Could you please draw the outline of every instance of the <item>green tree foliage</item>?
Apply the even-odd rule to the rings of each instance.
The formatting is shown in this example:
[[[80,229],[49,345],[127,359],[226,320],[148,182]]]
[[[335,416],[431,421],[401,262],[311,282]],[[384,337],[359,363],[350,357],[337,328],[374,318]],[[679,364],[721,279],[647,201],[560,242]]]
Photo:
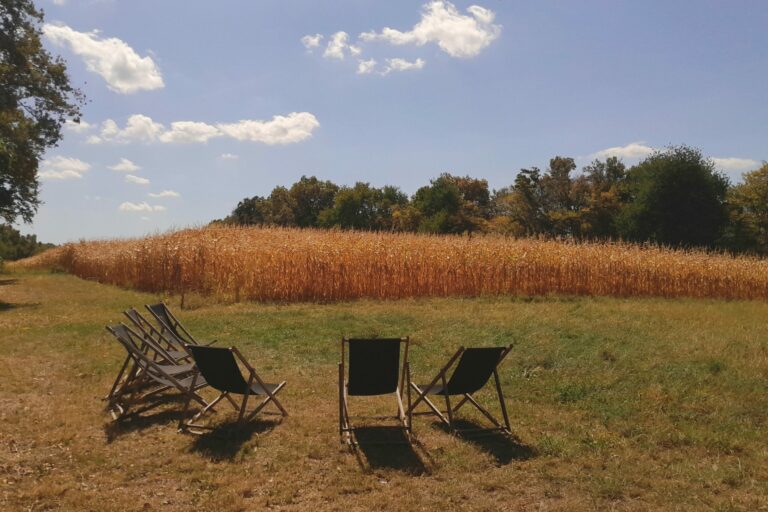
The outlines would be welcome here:
[[[84,99],[81,92],[70,85],[63,59],[51,56],[42,46],[39,27],[43,20],[42,11],[37,10],[30,0],[0,0],[0,218],[11,224],[19,217],[26,222],[30,222],[39,205],[37,172],[39,162],[45,150],[56,145],[61,138],[61,126],[70,117],[79,123],[80,109]]]
[[[743,174],[744,181],[730,190],[728,196],[728,201],[730,208],[731,221],[723,241],[725,246],[737,251],[753,251],[768,255],[768,163],[764,163],[759,169]]]
[[[444,233],[458,233],[479,231],[484,229],[486,223],[490,216],[490,194],[486,180],[481,180],[468,177],[458,177],[444,173],[428,185],[417,190],[412,199],[412,205],[419,213],[420,219],[418,230],[423,232]]]
[[[0,263],[4,260],[14,260],[28,257],[54,246],[51,244],[43,244],[38,242],[35,235],[23,235],[11,226],[4,224],[0,224]]]
[[[292,201],[291,206],[295,223],[298,227],[309,227],[317,225],[319,216],[322,211],[331,208],[334,204],[334,199],[340,188],[330,181],[320,181],[315,176],[310,177],[302,176],[300,180],[292,185],[289,191]]]
[[[637,241],[647,241],[674,246],[696,246],[713,247],[722,233],[728,218],[725,199],[729,184],[727,178],[715,171],[713,163],[703,157],[700,151],[686,146],[678,146],[654,153],[642,162],[629,170],[625,185],[628,201],[621,211],[617,219],[620,234],[627,239]]]
[[[357,182],[354,187],[342,187],[336,195],[332,207],[327,209],[320,214],[318,225],[324,227],[338,226],[344,228],[349,228],[367,230],[393,230],[393,212],[396,207],[401,207],[407,204],[408,197],[395,187],[388,186],[381,189],[372,187],[367,183]]]

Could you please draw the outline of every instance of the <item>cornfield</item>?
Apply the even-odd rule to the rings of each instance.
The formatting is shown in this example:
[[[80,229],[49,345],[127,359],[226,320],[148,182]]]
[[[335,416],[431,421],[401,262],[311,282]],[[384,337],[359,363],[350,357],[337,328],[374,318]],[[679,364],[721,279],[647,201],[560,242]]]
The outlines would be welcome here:
[[[189,229],[146,238],[71,243],[14,264],[22,268],[58,267],[82,278],[149,292],[196,293],[228,300],[279,301],[335,301],[361,298],[392,299],[412,297],[568,294],[572,295],[694,297],[737,299],[768,299],[768,260],[696,251],[686,251],[619,243],[579,243],[531,239],[512,239],[499,236],[444,236],[275,228],[235,227],[209,227],[200,229]]]

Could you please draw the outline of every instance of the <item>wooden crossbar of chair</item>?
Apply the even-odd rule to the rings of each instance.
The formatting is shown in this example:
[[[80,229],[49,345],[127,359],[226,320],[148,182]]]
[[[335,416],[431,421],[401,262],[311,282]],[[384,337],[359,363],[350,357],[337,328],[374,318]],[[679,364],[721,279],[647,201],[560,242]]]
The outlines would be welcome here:
[[[163,357],[176,363],[189,362],[191,356],[183,344],[178,343],[174,338],[163,333],[144,317],[135,308],[131,308],[123,312],[143,338],[143,341],[149,345],[154,350]]]
[[[481,348],[470,348],[460,347],[457,351],[441,369],[429,384],[421,386],[413,382],[411,386],[417,395],[408,412],[414,414],[413,410],[423,402],[452,432],[465,434],[501,432],[511,435],[511,428],[504,397],[498,373],[498,367],[511,350],[513,345],[505,347]],[[455,414],[467,403],[471,404],[486,418],[495,426],[488,428],[458,429],[455,423]],[[472,394],[484,387],[492,375],[503,419],[503,425],[488,410],[479,404]],[[445,412],[441,411],[427,396],[442,396],[445,402]],[[460,401],[453,407],[451,403],[451,396],[461,396]],[[454,367],[453,374],[448,379],[448,372]]]
[[[194,400],[204,407],[209,404],[196,392],[208,385],[204,379],[193,379],[193,364],[161,364],[158,360],[147,353],[144,349],[139,335],[123,324],[112,325],[106,328],[127,351],[132,367],[130,374],[125,382],[110,394],[108,398],[110,411],[115,419],[125,413],[129,405],[139,402],[164,391],[175,389],[187,398],[187,402]],[[153,384],[155,388],[140,394],[146,384]]]
[[[187,400],[179,426],[179,431],[197,434],[202,430],[213,430],[217,427],[195,423],[208,413],[217,404],[225,398],[238,412],[237,422],[249,421],[267,405],[273,403],[284,417],[289,415],[276,396],[282,390],[286,383],[270,384],[264,382],[253,367],[235,347],[226,348],[188,345],[187,348],[195,359],[196,367],[192,382],[199,378],[205,378],[208,385],[220,392],[219,396],[204,407],[188,421],[184,421],[190,400]],[[252,395],[264,397],[246,417],[246,412],[249,399]],[[243,375],[237,363],[240,363],[247,371],[247,380]],[[232,398],[231,394],[242,395],[240,404]]]
[[[353,446],[358,444],[354,436],[355,427],[351,424],[348,401],[348,396],[373,396],[394,394],[397,402],[397,416],[353,416],[357,419],[375,419],[380,420],[394,418],[400,422],[398,428],[404,431],[409,443],[412,439],[410,407],[411,402],[410,385],[410,372],[408,360],[408,353],[410,341],[408,337],[396,339],[355,339],[341,338],[341,360],[338,366],[339,376],[339,433],[341,443]],[[391,358],[389,362],[383,364],[387,357],[356,363],[361,365],[365,362],[370,375],[362,376],[356,369],[353,373],[352,346],[357,343],[356,347],[367,344],[366,349],[370,351],[373,357],[378,350],[383,355]],[[401,369],[399,346],[403,344],[405,346]],[[402,393],[405,389],[409,408],[404,407]],[[398,343],[396,353],[394,349],[384,346],[385,343]],[[350,352],[348,373],[347,370],[347,348]],[[398,444],[396,443],[365,443],[369,444]],[[391,350],[392,354],[385,354],[386,350]],[[388,368],[384,364],[388,364],[392,367]],[[379,348],[376,344],[382,344]]]
[[[216,340],[206,343],[202,343],[198,342],[176,317],[171,311],[166,304],[161,302],[156,304],[148,305],[144,306],[156,320],[160,328],[160,332],[164,335],[180,345],[210,345],[216,342]]]

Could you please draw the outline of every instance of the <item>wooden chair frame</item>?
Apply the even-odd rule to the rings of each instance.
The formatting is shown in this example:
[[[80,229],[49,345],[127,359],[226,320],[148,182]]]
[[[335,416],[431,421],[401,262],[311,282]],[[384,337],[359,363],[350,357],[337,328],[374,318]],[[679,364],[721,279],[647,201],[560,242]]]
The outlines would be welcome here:
[[[410,372],[408,360],[408,354],[410,342],[410,337],[402,337],[399,342],[405,344],[404,354],[402,358],[402,368],[400,377],[395,393],[398,408],[396,416],[353,416],[357,419],[371,419],[382,420],[394,418],[398,420],[401,426],[397,427],[405,432],[409,443],[412,435],[411,422],[411,413]],[[350,342],[349,338],[344,337],[341,341],[341,360],[338,365],[339,377],[339,434],[341,443],[353,447],[359,444],[353,437],[355,428],[349,420],[354,417],[349,414],[346,371],[346,347]],[[402,400],[402,389],[406,389],[408,408],[406,409]],[[401,443],[365,443],[368,444],[403,444]]]
[[[142,346],[138,346],[131,340],[123,340],[113,327],[107,326],[107,330],[122,344],[128,353],[128,357],[121,370],[122,375],[130,364],[131,369],[127,375],[125,382],[118,386],[117,381],[107,398],[109,403],[108,408],[115,420],[124,414],[130,405],[140,402],[150,397],[170,389],[175,389],[187,398],[187,403],[193,400],[205,407],[209,404],[196,392],[208,385],[203,379],[199,380],[192,378],[189,385],[185,385],[185,381],[190,379],[193,369],[193,365],[161,365],[144,351]],[[129,335],[141,339],[139,335],[123,324],[119,324],[128,331]],[[156,388],[140,394],[146,384],[156,384]]]
[[[172,339],[182,345],[190,344],[195,345],[210,345],[216,342],[216,340],[206,343],[199,343],[176,317],[165,303],[158,303],[163,305],[166,315],[172,324],[168,326],[167,322],[154,312],[149,305],[144,305],[147,310],[158,323],[161,334]]]
[[[440,420],[454,433],[459,434],[488,433],[500,432],[511,436],[511,427],[502,388],[498,374],[498,367],[513,348],[513,345],[508,345],[501,354],[492,373],[504,423],[503,425],[486,409],[479,404],[470,393],[464,393],[459,403],[452,407],[449,393],[443,393],[446,409],[445,414],[428,398],[428,394],[435,386],[440,385],[446,391],[448,382],[447,373],[460,358],[465,351],[465,347],[460,347],[427,386],[422,389],[416,384],[411,382],[411,386],[418,395],[409,409],[409,414],[414,414],[413,410],[423,401]],[[465,403],[471,404],[495,426],[491,428],[461,429],[455,427],[455,415]]]
[[[145,343],[161,357],[175,364],[180,364],[191,361],[191,356],[186,348],[183,344],[179,345],[161,332],[136,310],[136,309],[132,308],[123,312],[126,317],[132,323],[142,336]]]
[[[188,421],[184,421],[191,400],[190,396],[186,402],[178,428],[180,432],[188,432],[194,434],[201,434],[200,430],[215,430],[216,427],[208,426],[194,423],[207,414],[216,405],[225,398],[238,412],[237,422],[241,423],[249,421],[265,407],[270,403],[274,403],[284,418],[289,415],[276,396],[285,385],[286,381],[280,382],[272,392],[255,370],[235,346],[227,349],[232,352],[238,362],[242,364],[248,371],[247,388],[240,403],[233,399],[229,391],[223,391],[212,401],[204,407]],[[264,390],[266,397],[246,416],[247,405],[250,397],[258,393],[251,393],[251,387],[255,382]],[[192,382],[193,387],[200,376],[200,369],[195,369]]]

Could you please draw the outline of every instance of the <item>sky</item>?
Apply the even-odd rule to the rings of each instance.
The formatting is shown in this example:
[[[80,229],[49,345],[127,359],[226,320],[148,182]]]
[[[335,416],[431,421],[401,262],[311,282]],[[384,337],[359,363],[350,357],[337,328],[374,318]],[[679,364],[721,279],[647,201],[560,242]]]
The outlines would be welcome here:
[[[360,180],[376,186],[395,185],[410,194],[443,172],[487,179],[492,190],[510,185],[520,168],[545,167],[552,156],[571,156],[582,167],[595,158],[618,155],[630,166],[657,148],[679,143],[697,147],[735,182],[768,157],[768,1],[752,0],[678,2],[618,0],[566,2],[554,0],[400,1],[357,0],[328,2],[285,0],[194,2],[175,0],[36,0],[45,11],[44,46],[67,60],[71,80],[88,98],[80,125],[66,125],[62,142],[47,152],[40,168],[42,204],[32,224],[19,227],[46,242],[137,236],[200,224],[228,215],[242,198],[268,194],[277,185],[290,185],[305,174],[349,186]]]

